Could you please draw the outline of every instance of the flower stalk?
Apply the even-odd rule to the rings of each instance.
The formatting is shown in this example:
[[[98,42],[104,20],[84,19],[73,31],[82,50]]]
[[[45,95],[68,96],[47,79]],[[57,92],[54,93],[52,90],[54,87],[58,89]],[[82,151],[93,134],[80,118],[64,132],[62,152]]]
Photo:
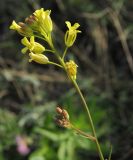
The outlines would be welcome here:
[[[81,135],[91,140],[95,143],[96,143],[98,153],[99,153],[100,160],[104,160],[104,157],[98,140],[90,111],[85,99],[82,93],[76,80],[77,76],[77,69],[78,65],[72,60],[66,61],[67,52],[70,47],[74,44],[77,37],[77,34],[81,32],[79,29],[78,31],[78,29],[80,25],[76,22],[73,26],[69,21],[66,21],[67,29],[65,34],[64,37],[65,50],[64,50],[63,54],[59,53],[54,46],[52,36],[53,26],[51,16],[50,18],[51,11],[49,10],[44,11],[44,9],[42,8],[37,10],[31,15],[25,19],[25,23],[21,22],[17,23],[13,21],[10,27],[10,29],[15,30],[24,38],[20,41],[24,46],[23,50],[22,48],[22,53],[30,55],[29,56],[29,62],[33,61],[40,64],[44,65],[48,64],[57,66],[63,69],[66,73],[69,79],[75,88],[80,97],[81,100],[84,108],[87,114],[92,133],[92,135],[90,135],[80,130],[70,123],[69,116],[68,112],[65,110],[58,107],[57,108],[56,112],[57,110],[58,117],[57,115],[56,121],[59,125],[64,127],[73,129],[74,130]],[[57,58],[58,62],[58,63],[49,60],[50,56],[50,53],[48,58],[44,52],[51,52]],[[35,37],[40,39],[44,41],[48,44],[50,49],[45,49],[45,47],[39,43],[35,41]]]
[[[98,139],[96,135],[96,133],[93,122],[90,112],[85,99],[76,81],[77,80],[75,80],[67,74],[69,77],[69,78],[76,90],[80,97],[84,107],[88,116],[90,127],[91,125],[91,130],[93,135],[95,139],[96,147],[97,145],[97,150],[99,154],[100,160],[104,160],[103,154],[99,143]],[[67,73],[67,72],[64,60],[59,57],[57,53],[56,57],[57,55],[57,58],[63,67],[66,72]]]
[[[84,97],[76,81],[75,80],[71,80],[74,86],[77,91],[77,92],[79,95],[82,101],[84,107],[87,113],[89,121],[93,135],[95,138],[95,140],[98,152],[101,160],[105,160],[104,159],[100,146],[97,138],[96,133],[93,122],[90,112]]]

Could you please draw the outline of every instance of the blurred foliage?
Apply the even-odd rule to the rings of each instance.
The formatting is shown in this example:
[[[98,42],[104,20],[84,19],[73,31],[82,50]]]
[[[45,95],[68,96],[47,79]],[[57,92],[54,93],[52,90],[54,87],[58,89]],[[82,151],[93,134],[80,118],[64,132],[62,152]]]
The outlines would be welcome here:
[[[90,107],[94,122],[96,126],[96,130],[101,143],[104,153],[108,158],[110,143],[113,145],[113,159],[122,160],[131,160],[133,156],[132,150],[133,128],[133,118],[132,114],[133,96],[133,66],[131,50],[132,50],[133,31],[132,18],[132,1],[120,0],[115,1],[111,0],[102,0],[98,1],[94,0],[69,0],[65,1],[61,0],[24,0],[5,0],[0,2],[0,13],[1,17],[0,22],[1,29],[0,44],[0,160],[49,160],[54,159],[63,160],[98,159],[94,144],[80,136],[70,130],[63,129],[56,126],[54,122],[55,108],[58,103],[68,109],[72,121],[76,126],[89,133],[88,121],[79,99],[74,90],[66,79],[65,75],[53,66],[43,66],[36,64],[29,64],[27,59],[20,53],[22,47],[19,42],[21,37],[9,30],[9,26],[12,20],[23,21],[25,17],[29,15],[36,9],[42,7],[46,9],[51,9],[55,27],[54,36],[56,46],[61,50],[63,49],[63,34],[66,30],[64,21],[68,20],[80,23],[82,32],[79,36],[75,44],[69,51],[68,57],[75,59],[79,67],[78,81]],[[30,149],[30,153],[26,156],[20,155],[17,150],[16,139],[18,135],[25,135],[28,140],[28,145]]]

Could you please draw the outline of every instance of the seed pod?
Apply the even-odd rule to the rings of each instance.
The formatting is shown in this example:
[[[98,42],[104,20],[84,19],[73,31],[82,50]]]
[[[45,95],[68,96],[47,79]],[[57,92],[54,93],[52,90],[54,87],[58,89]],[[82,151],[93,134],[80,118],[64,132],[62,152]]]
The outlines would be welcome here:
[[[62,109],[60,107],[56,107],[56,111],[58,114],[62,114]]]
[[[62,111],[62,115],[63,115],[65,119],[69,120],[69,115],[67,111],[63,109]]]
[[[25,22],[30,25],[31,23],[32,25],[35,21],[35,16],[33,15],[31,15],[25,19]]]
[[[25,23],[21,22],[18,23],[22,30],[25,30],[27,27]]]

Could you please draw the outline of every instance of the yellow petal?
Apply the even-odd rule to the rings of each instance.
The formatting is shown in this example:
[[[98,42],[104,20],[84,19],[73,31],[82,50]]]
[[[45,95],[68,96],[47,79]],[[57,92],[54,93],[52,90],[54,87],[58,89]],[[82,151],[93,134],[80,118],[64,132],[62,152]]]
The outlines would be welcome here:
[[[31,44],[34,44],[35,40],[34,42],[34,36],[31,36],[30,41]]]
[[[32,51],[37,54],[40,54],[45,51],[45,47],[40,44],[36,42],[35,41],[34,47]]]
[[[13,30],[19,30],[21,28],[13,19],[13,21],[10,27],[9,28]]]
[[[28,47],[30,46],[30,43],[26,37],[24,37],[21,41],[22,44]]]
[[[44,9],[42,8],[37,10],[33,13],[38,19],[40,16],[41,16],[44,11]]]
[[[27,52],[28,48],[26,47],[24,48],[20,51],[24,54]]]
[[[68,21],[65,22],[68,28],[70,29],[71,27],[71,23]]]
[[[76,23],[72,26],[75,31],[80,25],[79,24],[79,23]]]

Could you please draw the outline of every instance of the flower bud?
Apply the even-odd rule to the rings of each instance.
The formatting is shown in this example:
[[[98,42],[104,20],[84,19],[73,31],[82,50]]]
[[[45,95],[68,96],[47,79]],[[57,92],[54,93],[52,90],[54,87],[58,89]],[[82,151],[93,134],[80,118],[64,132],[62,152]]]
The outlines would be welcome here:
[[[77,71],[77,67],[78,67],[76,63],[72,60],[68,61],[70,62],[66,62],[66,68],[68,75],[69,76],[73,79],[75,80],[76,79]]]
[[[32,28],[31,28],[26,24],[22,22],[20,22],[18,23],[21,28],[18,32],[19,32],[19,34],[23,35],[21,36],[29,37],[33,36],[33,32]]]
[[[32,25],[35,21],[35,16],[33,15],[31,15],[25,19],[25,23],[29,25]]]
[[[34,61],[37,63],[42,64],[47,64],[49,61],[47,57],[45,55],[41,54],[35,54],[32,52],[30,53],[29,54],[30,57],[29,62]]]
[[[62,111],[62,115],[63,115],[65,119],[69,120],[69,115],[67,111],[63,109]]]
[[[59,115],[60,114],[62,113],[62,109],[60,107],[56,107],[56,111]]]
[[[29,37],[33,35],[33,33],[32,29],[25,24],[26,23],[19,22],[18,24],[14,21],[13,21],[10,27],[10,29],[15,30],[21,35],[27,37]]]
[[[71,128],[71,124],[69,120],[69,115],[67,111],[66,110],[59,107],[56,107],[56,111],[58,115],[57,115],[55,120],[58,125],[66,128]]]

